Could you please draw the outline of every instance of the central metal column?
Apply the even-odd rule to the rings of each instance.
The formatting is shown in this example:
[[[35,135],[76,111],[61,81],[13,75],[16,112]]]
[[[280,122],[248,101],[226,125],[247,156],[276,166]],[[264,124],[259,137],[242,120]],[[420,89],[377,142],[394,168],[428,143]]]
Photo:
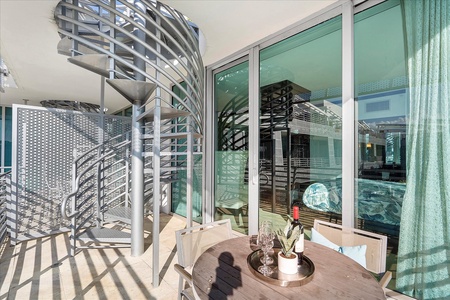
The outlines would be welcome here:
[[[144,171],[143,148],[143,142],[141,138],[143,125],[143,121],[138,121],[138,116],[143,112],[142,103],[136,99],[132,106],[132,134],[131,157],[132,170],[131,175],[131,196],[132,206],[131,227],[131,256],[141,256],[144,252]],[[134,13],[134,20],[145,28],[145,19],[140,15],[145,13],[145,6],[139,0],[135,0],[134,5],[136,9]],[[134,65],[140,70],[145,71],[145,61],[138,57],[134,57]],[[136,27],[133,32],[141,41],[145,41],[145,32]],[[145,54],[145,48],[141,43],[135,42],[134,49],[142,54]],[[135,79],[145,81],[145,76],[139,72],[135,72]]]

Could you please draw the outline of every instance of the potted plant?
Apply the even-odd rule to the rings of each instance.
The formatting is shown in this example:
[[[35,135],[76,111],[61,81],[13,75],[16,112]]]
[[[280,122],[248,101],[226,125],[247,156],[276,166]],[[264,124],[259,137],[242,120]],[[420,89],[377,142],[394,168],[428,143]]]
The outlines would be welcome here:
[[[298,262],[297,254],[293,251],[296,243],[300,236],[300,230],[297,225],[292,231],[290,221],[288,218],[287,224],[284,230],[278,229],[276,233],[281,245],[281,251],[278,252],[278,270],[283,273],[288,274],[294,274],[298,272],[297,266]]]

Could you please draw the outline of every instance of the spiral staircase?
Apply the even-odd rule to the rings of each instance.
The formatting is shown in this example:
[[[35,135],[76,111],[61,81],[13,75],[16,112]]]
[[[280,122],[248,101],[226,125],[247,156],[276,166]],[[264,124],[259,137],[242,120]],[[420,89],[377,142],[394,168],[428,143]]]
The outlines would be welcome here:
[[[143,253],[143,225],[144,207],[149,207],[148,213],[153,214],[153,233],[159,233],[159,215],[163,186],[180,179],[176,174],[185,169],[187,190],[186,201],[188,227],[192,221],[192,181],[194,155],[201,155],[201,146],[203,115],[204,70],[199,47],[199,29],[179,12],[157,1],[143,0],[67,0],[59,2],[55,10],[55,18],[61,39],[58,45],[58,53],[69,56],[68,61],[105,78],[106,82],[132,104],[133,110],[131,132],[103,143],[83,153],[74,160],[72,190],[62,203],[61,210],[62,215],[71,219],[71,255],[75,255],[77,247],[90,247],[121,246],[116,244],[131,244],[131,254],[135,256]],[[159,234],[153,234],[153,285],[158,286],[158,263]],[[105,223],[116,221],[131,224],[131,233],[105,227]],[[78,84],[82,85],[82,77]]]

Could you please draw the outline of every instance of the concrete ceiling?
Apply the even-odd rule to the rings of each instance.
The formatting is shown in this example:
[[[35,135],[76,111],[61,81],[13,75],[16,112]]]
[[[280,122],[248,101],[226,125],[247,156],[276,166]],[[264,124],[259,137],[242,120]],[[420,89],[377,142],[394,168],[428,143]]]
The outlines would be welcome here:
[[[60,38],[53,17],[53,11],[59,0],[0,0],[0,55],[6,63],[18,86],[18,89],[6,88],[4,93],[0,93],[0,105],[9,105],[13,103],[24,103],[23,99],[29,100],[28,104],[40,106],[40,100],[73,100],[99,104],[101,80],[99,76],[67,62],[67,57],[57,53],[56,47]],[[199,26],[206,39],[206,50],[203,57],[205,66],[212,64],[298,21],[331,4],[338,0],[296,0],[247,1],[193,0],[168,0],[162,1],[183,13]],[[105,105],[111,113],[126,106],[129,103],[107,85],[105,92]]]

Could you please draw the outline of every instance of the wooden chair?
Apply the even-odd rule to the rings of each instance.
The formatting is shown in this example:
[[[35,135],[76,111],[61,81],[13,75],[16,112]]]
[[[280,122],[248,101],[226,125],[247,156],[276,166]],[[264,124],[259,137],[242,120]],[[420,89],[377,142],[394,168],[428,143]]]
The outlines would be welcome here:
[[[186,298],[192,300],[196,299],[193,289],[192,275],[190,273],[195,262],[200,255],[210,247],[222,241],[233,238],[231,224],[229,219],[217,221],[176,231],[176,239],[178,259],[178,263],[174,265],[175,271],[180,275],[179,280],[178,299]],[[186,289],[185,287],[187,282],[188,286]]]
[[[387,237],[383,235],[378,234],[358,229],[346,227],[337,224],[314,219],[314,229],[330,241],[335,244],[342,247],[352,247],[361,245],[365,245],[367,246],[365,258],[366,258],[366,269],[373,273],[383,276],[379,282],[384,290],[392,277],[392,273],[389,271],[386,272]]]

